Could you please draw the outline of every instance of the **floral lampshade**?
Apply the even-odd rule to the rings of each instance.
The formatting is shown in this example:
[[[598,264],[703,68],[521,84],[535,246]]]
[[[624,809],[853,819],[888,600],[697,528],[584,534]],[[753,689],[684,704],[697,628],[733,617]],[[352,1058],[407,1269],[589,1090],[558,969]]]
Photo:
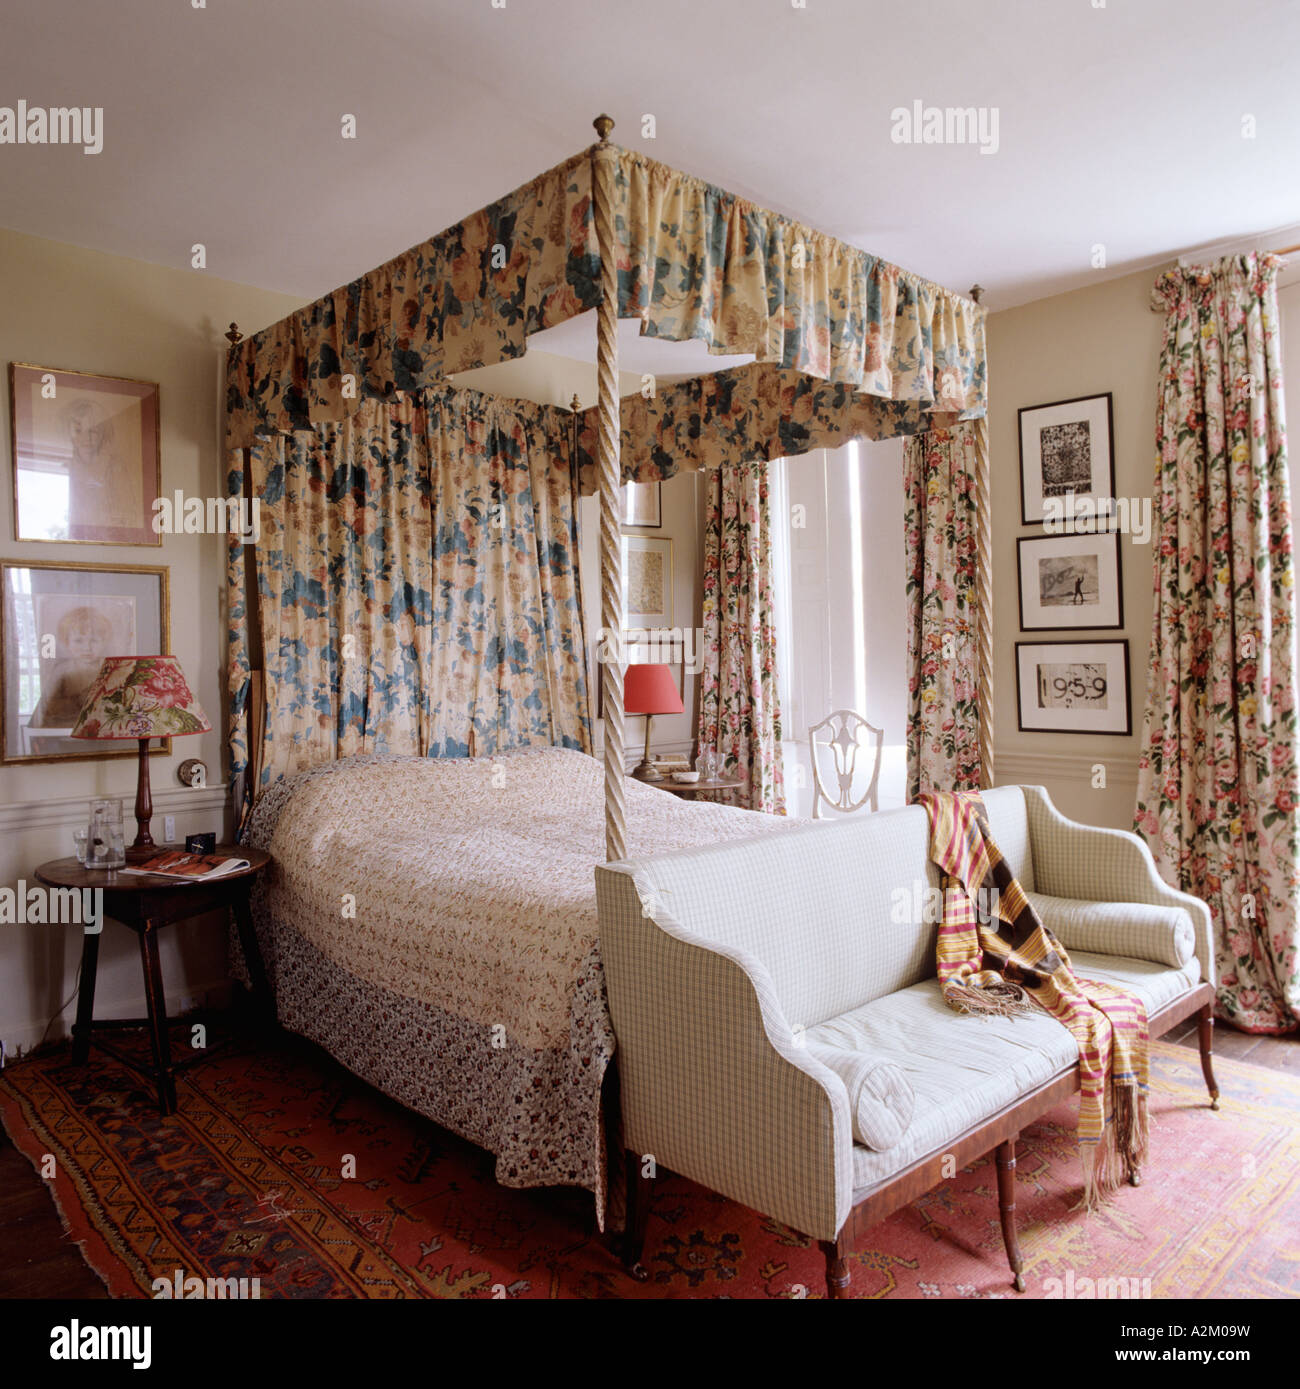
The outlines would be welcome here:
[[[135,740],[201,733],[210,730],[211,723],[193,695],[177,659],[168,655],[107,657],[103,662],[70,735],[74,738]]]

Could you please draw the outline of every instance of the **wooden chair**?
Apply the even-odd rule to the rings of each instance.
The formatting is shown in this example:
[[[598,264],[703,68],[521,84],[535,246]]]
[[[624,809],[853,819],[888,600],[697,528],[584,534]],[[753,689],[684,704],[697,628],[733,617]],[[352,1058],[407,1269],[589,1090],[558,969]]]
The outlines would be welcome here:
[[[883,729],[874,727],[861,714],[840,708],[809,729],[810,758],[814,785],[813,819],[821,819],[821,801],[840,813],[853,813],[868,804],[873,812],[878,810],[878,787],[883,751]],[[863,737],[864,732],[874,735],[874,763],[864,795],[853,800],[853,787],[857,771],[857,757],[860,750],[869,746]],[[821,740],[822,746],[831,748],[838,791],[834,796],[828,790],[822,776],[818,734],[824,730],[827,736]]]

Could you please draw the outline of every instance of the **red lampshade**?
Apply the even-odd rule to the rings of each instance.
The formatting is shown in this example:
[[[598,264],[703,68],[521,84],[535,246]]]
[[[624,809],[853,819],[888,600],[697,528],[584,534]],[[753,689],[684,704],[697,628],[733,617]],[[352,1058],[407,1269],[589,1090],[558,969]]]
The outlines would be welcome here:
[[[669,666],[665,664],[634,664],[628,666],[625,673],[624,698],[624,711],[629,714],[646,714],[653,715],[683,712],[683,702]]]

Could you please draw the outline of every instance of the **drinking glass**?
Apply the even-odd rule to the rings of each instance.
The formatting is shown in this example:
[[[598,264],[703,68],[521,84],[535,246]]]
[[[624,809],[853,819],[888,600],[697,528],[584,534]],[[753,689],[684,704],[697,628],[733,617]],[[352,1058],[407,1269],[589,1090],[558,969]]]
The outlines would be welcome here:
[[[75,857],[78,863],[85,866],[87,862],[87,850],[89,831],[86,826],[73,831]]]
[[[93,802],[88,830],[87,866],[107,869],[125,866],[123,819],[121,801],[116,799],[101,799]]]

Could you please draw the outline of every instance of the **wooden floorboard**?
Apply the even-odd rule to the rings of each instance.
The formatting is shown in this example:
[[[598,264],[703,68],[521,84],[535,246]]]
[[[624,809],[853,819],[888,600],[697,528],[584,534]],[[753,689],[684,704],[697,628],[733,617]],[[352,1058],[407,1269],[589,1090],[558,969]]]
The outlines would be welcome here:
[[[33,1167],[0,1130],[0,1298],[107,1298],[106,1289],[64,1232],[51,1195]],[[1280,1037],[1254,1037],[1218,1023],[1215,1029],[1215,1054],[1300,1077],[1300,1032]],[[1194,1022],[1174,1028],[1162,1039],[1197,1052],[1197,1030]]]
[[[0,1129],[0,1244],[0,1299],[29,1298],[107,1298],[106,1289],[64,1230],[52,1197],[30,1162],[13,1145],[4,1130]]]

